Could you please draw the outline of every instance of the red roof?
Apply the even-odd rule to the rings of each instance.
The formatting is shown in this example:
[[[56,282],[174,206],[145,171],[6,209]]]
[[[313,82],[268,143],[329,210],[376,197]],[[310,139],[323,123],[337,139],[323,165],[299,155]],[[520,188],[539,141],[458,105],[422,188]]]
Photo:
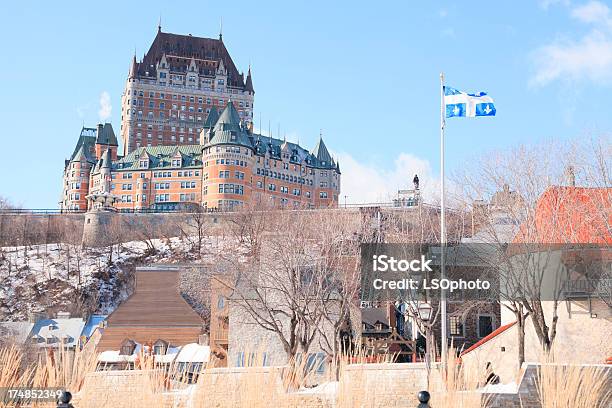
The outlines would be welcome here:
[[[516,324],[516,321],[511,323],[501,326],[485,337],[461,353],[461,357],[462,356],[475,349],[479,347],[490,340],[494,338]]]
[[[580,187],[554,186],[547,189],[537,201],[534,217],[522,225],[514,241],[516,243],[531,243],[612,244],[612,236],[608,228],[612,223],[612,188],[590,188]]]

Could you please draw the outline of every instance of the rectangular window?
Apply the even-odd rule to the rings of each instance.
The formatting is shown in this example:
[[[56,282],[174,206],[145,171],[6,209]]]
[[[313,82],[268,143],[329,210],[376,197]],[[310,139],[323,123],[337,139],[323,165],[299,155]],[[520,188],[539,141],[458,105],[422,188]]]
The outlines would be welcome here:
[[[457,316],[450,316],[449,319],[449,334],[452,336],[458,336],[463,337],[464,335],[464,325],[461,319],[461,317]]]
[[[478,332],[479,338],[481,338],[485,337],[491,333],[492,333],[493,329],[493,320],[492,316],[488,315],[479,315],[478,318]]]

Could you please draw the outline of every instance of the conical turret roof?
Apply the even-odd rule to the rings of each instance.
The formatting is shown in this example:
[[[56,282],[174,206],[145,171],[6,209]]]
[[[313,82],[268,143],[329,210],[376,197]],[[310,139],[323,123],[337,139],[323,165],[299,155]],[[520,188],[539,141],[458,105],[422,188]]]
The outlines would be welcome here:
[[[217,109],[213,106],[210,111],[205,122],[203,127],[206,128],[213,128],[217,122],[219,118],[219,114]]]
[[[312,152],[313,157],[314,155],[321,164],[325,163],[325,165],[329,165],[333,162],[330,154],[321,136]]]
[[[253,85],[251,71],[250,67],[249,65],[245,87],[246,90],[252,92],[254,95],[254,90]]]
[[[232,130],[236,130],[240,129],[240,124],[241,120],[233,102],[229,101],[216,123],[214,129],[215,131]]]
[[[137,71],[137,66],[136,55],[134,54],[130,68],[129,74],[129,78],[133,78],[136,77]]]

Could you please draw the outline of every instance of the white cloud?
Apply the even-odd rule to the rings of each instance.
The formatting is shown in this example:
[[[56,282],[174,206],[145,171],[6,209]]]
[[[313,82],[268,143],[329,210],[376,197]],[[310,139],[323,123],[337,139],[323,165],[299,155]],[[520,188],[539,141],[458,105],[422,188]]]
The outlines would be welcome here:
[[[578,40],[562,38],[540,48],[534,52],[534,59],[536,71],[529,84],[533,86],[543,86],[557,80],[568,81],[576,81],[587,80],[600,83],[612,84],[612,14],[608,6],[598,1],[593,1],[573,8],[570,14],[572,18],[590,26],[590,30]]]
[[[111,99],[109,94],[107,91],[103,91],[100,96],[99,102],[100,106],[98,113],[100,121],[106,121],[111,117],[112,109]]]
[[[576,19],[584,23],[601,24],[608,27],[612,27],[612,20],[610,17],[610,10],[608,6],[598,1],[590,1],[590,2],[575,8],[571,11],[571,16]]]
[[[342,205],[346,194],[348,203],[373,203],[388,202],[397,195],[397,189],[412,188],[412,181],[415,174],[419,176],[422,193],[426,201],[435,201],[439,195],[439,178],[433,176],[429,161],[407,153],[401,153],[394,161],[394,166],[390,169],[383,169],[374,164],[360,163],[348,153],[341,153],[337,155],[342,172],[341,185],[341,201]]]

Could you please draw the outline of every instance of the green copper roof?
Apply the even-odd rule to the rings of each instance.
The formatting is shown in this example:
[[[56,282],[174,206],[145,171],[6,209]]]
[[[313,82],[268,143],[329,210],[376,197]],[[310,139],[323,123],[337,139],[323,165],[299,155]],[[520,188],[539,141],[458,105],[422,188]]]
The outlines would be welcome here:
[[[182,168],[189,167],[201,167],[202,163],[201,159],[202,149],[202,145],[183,145],[179,146],[164,146],[142,147],[138,148],[130,153],[126,156],[114,162],[113,167],[119,170],[125,169],[134,170],[141,169],[139,161],[148,157],[148,168],[170,168],[172,164],[172,159],[180,156],[182,160],[181,165]]]
[[[213,128],[219,118],[219,114],[217,109],[213,106],[210,111],[205,122],[203,128],[208,129]]]
[[[76,145],[70,157],[69,161],[79,161],[82,156],[87,160],[91,162],[95,162],[95,157],[93,157],[92,152],[94,148],[96,137],[96,129],[83,127]],[[80,157],[76,158],[78,154]]]
[[[236,131],[241,130],[241,120],[237,111],[234,106],[233,102],[229,101],[225,108],[219,117],[214,127],[214,131],[222,131],[227,130]]]
[[[231,101],[226,106],[216,123],[212,131],[212,135],[211,139],[205,146],[210,146],[226,144],[241,145],[246,147],[253,148],[253,144],[249,133],[242,125],[239,115]]]

